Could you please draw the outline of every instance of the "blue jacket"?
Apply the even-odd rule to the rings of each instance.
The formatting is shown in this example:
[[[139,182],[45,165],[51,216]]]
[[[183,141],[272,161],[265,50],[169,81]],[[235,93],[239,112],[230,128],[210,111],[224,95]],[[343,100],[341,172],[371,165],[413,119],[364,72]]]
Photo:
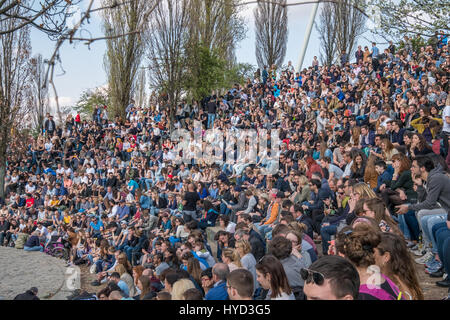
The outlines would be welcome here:
[[[377,182],[377,186],[375,190],[375,191],[379,191],[380,186],[383,184],[389,185],[389,183],[392,179],[392,173],[391,173],[387,170],[385,170],[382,174],[378,176]]]
[[[150,203],[150,198],[147,196],[142,195],[140,198],[140,202],[139,200],[142,209],[150,209],[151,204]]]
[[[229,299],[226,286],[226,282],[222,280],[215,284],[213,288],[208,291],[205,297],[205,300],[227,300]]]
[[[375,144],[375,132],[373,131],[369,131],[368,136],[369,143],[367,144],[365,140],[365,137],[362,137],[361,145],[363,149],[369,145],[374,146]]]

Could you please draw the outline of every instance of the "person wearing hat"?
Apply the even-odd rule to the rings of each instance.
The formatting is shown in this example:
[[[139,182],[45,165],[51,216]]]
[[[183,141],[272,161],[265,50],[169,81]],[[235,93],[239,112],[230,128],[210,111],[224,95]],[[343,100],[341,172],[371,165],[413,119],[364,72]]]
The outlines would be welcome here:
[[[18,295],[13,299],[16,300],[40,300],[38,296],[37,298],[38,290],[36,287],[32,287],[24,293]]]

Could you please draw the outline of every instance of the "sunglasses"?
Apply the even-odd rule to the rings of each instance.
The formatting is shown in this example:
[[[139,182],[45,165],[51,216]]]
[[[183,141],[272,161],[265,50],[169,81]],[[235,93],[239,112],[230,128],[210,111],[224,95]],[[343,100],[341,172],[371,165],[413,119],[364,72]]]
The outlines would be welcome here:
[[[300,274],[305,283],[309,283],[314,282],[316,285],[321,286],[324,282],[324,276],[322,273],[311,270],[309,269],[303,268],[300,270]]]

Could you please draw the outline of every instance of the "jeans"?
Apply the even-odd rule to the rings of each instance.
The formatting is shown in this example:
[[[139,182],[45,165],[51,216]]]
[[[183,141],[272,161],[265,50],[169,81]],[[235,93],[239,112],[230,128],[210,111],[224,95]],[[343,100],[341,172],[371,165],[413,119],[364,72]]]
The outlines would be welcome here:
[[[404,235],[406,239],[413,240],[417,241],[419,238],[420,228],[414,211],[409,211],[405,214],[399,215],[398,214],[399,226]]]
[[[435,252],[437,248],[436,247],[434,242],[433,244],[432,233],[432,228],[433,224],[435,224],[441,221],[445,221],[446,218],[446,214],[435,214],[433,215],[429,215],[421,216],[419,221],[422,227],[423,236],[424,244],[427,248],[431,243],[433,247],[433,249],[431,249]]]
[[[442,263],[446,273],[450,275],[450,231],[447,227],[446,225],[437,230],[436,233],[436,240],[438,248],[438,252],[439,258]]]
[[[259,232],[263,238],[264,239],[266,238],[266,234],[273,230],[272,229],[269,225],[266,225],[262,224],[258,223],[253,224],[256,226]]]
[[[327,255],[328,253],[328,249],[329,245],[328,241],[331,241],[331,237],[332,235],[336,235],[337,231],[337,226],[335,225],[330,225],[328,226],[322,226],[320,230],[320,233],[322,237],[322,251],[324,255]]]
[[[44,248],[43,247],[39,245],[39,246],[30,247],[26,246],[24,246],[24,251],[38,251],[43,252],[44,250]]]
[[[431,210],[426,209],[420,210],[416,212],[416,216],[419,223],[419,226],[422,231],[423,229],[423,227],[421,223],[421,218],[425,216],[432,215],[439,215],[437,214],[445,215],[447,214],[446,210],[441,208],[438,208],[434,209],[429,209]]]
[[[196,211],[193,211],[183,210],[183,220],[186,222],[188,222],[192,220],[197,220],[197,216]]]
[[[208,113],[208,119],[207,128],[209,129],[213,127],[211,126],[213,126],[216,114],[212,114]]]
[[[220,206],[220,214],[223,214],[228,215],[232,212],[231,211],[224,203],[221,203]]]
[[[0,246],[3,246],[3,243],[5,238],[6,232],[0,232]]]

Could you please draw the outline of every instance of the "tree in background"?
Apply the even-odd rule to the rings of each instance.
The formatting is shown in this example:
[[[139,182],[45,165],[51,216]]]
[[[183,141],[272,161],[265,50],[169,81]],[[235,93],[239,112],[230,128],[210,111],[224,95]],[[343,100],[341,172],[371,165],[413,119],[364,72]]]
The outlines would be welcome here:
[[[256,40],[255,45],[255,51],[257,62],[260,68],[275,65],[279,67],[281,66],[285,57],[288,34],[287,25],[288,25],[286,0],[278,0],[270,2],[258,2],[258,4],[254,11]]]
[[[337,2],[331,3],[334,25],[336,29],[336,46],[337,54],[340,55],[344,50],[351,58],[356,50],[356,44],[359,37],[361,35],[365,32],[366,17],[360,10],[365,9],[365,3],[361,0],[342,0]]]
[[[42,132],[43,127],[44,123],[45,114],[49,112],[49,100],[48,83],[45,82],[46,67],[41,54],[39,54],[31,59],[31,75],[32,85],[30,94],[31,102],[34,106],[32,109],[32,120],[35,128],[37,128],[39,132]]]
[[[240,0],[189,0],[189,36],[187,48],[193,45],[194,47],[200,43],[211,50],[217,50],[217,54],[222,58],[230,62],[235,62],[235,51],[237,43],[244,39],[247,30],[244,19],[239,14],[241,7],[237,5],[242,1]],[[188,50],[188,56],[191,57],[195,54],[195,50]]]
[[[436,31],[441,32],[448,35],[450,31],[450,1],[419,0],[367,0],[373,12],[367,12],[377,20],[377,27],[372,31],[386,38],[400,40],[405,34],[412,35],[418,35],[426,37],[433,37]]]
[[[125,110],[134,95],[135,87],[137,79],[137,73],[143,59],[145,48],[145,39],[143,39],[145,32],[135,33],[134,31],[145,25],[145,21],[148,17],[145,13],[149,11],[153,1],[141,0],[135,0],[123,4],[120,10],[110,9],[103,11],[103,27],[106,38],[107,36],[106,44],[107,48],[104,60],[104,65],[108,81],[109,93],[111,101],[110,106],[113,115],[125,118]],[[116,0],[103,0],[103,5],[106,6],[114,4]]]
[[[107,89],[99,87],[101,88],[98,88],[87,90],[82,93],[74,108],[80,115],[84,116],[91,117],[96,106],[100,106],[102,107],[106,106],[108,107],[110,103],[109,95]]]
[[[157,90],[161,94],[167,96],[167,103],[169,116],[173,118],[176,112],[174,112],[182,90],[187,59],[185,51],[185,45],[188,38],[189,8],[189,4],[188,0],[166,0],[159,3],[152,14],[150,22],[147,50],[150,86],[153,90]]]
[[[360,0],[343,0],[336,2],[327,2],[323,4],[319,19],[319,24],[315,26],[319,34],[320,44],[320,58],[322,64],[330,65],[335,62],[344,50],[351,58],[353,56],[359,36],[366,31],[365,26],[367,18],[365,14],[361,11],[365,8],[364,2]]]
[[[136,88],[134,96],[135,104],[138,106],[144,106],[146,103],[147,98],[146,89],[146,74],[145,69],[141,69],[139,72],[137,81],[136,86]]]
[[[336,55],[336,35],[337,31],[335,17],[333,14],[333,4],[328,2],[322,5],[322,9],[319,18],[319,23],[315,25],[317,30],[319,34],[320,44],[320,59],[322,64],[329,66],[335,61]]]
[[[4,180],[6,172],[6,159],[11,140],[18,128],[22,127],[21,123],[21,119],[28,110],[26,110],[28,103],[27,95],[31,86],[30,82],[31,72],[30,56],[31,52],[30,35],[29,27],[23,27],[13,32],[8,32],[0,36],[0,197],[4,198]],[[0,33],[17,28],[21,23],[21,19],[0,19]],[[16,6],[14,10],[9,14],[24,15],[23,8]],[[7,1],[12,5],[14,1]]]

